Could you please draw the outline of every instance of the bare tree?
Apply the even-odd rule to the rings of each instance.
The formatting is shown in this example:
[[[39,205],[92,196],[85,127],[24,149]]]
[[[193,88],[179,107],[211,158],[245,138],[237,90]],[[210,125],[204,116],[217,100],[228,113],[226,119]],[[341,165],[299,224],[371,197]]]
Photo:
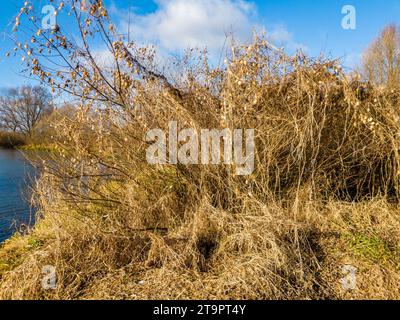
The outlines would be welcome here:
[[[0,127],[10,131],[22,133],[30,137],[31,137],[34,129],[43,116],[51,112],[52,110],[52,97],[48,90],[39,86],[23,86],[23,87],[7,89],[3,97],[0,97]]]
[[[400,29],[395,25],[389,25],[383,30],[378,38],[374,40],[370,46],[365,52],[363,56],[363,72],[367,78],[369,80],[373,83],[379,85],[385,85],[389,87],[396,87],[400,85]]]
[[[158,70],[153,51],[151,47],[139,47],[133,42],[127,41],[116,29],[111,20],[102,0],[55,0],[51,2],[57,14],[63,12],[69,15],[68,25],[60,24],[55,25],[48,29],[43,29],[41,9],[28,2],[24,4],[15,20],[15,42],[14,55],[20,55],[24,66],[30,71],[30,76],[44,84],[51,87],[53,92],[62,92],[86,102],[99,102],[103,105],[130,108],[136,91],[141,90],[143,81],[153,81],[159,83],[160,87],[167,88],[176,99],[181,99],[182,93],[177,85],[162,72]],[[107,65],[103,64],[96,48],[104,48],[101,56],[107,57]],[[74,37],[67,31],[73,28]]]

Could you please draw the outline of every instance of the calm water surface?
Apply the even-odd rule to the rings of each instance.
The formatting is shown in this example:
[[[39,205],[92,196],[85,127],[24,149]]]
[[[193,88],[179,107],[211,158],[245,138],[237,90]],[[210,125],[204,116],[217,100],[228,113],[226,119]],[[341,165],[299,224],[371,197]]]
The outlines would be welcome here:
[[[17,151],[0,149],[0,243],[8,238],[18,229],[21,224],[30,225],[33,223],[33,211],[30,207],[28,202],[29,196],[29,186],[34,176],[34,169],[30,165],[21,152]]]

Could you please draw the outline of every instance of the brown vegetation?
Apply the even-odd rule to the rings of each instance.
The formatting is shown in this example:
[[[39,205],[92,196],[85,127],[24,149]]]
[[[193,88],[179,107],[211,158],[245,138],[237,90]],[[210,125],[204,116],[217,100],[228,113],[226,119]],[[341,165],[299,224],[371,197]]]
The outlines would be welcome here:
[[[0,297],[7,299],[348,299],[362,298],[389,299],[400,298],[399,144],[400,127],[398,103],[400,91],[378,88],[348,77],[335,61],[312,60],[300,54],[291,58],[274,49],[263,39],[256,38],[250,46],[234,46],[224,68],[211,69],[204,54],[195,55],[174,65],[180,76],[172,80],[151,71],[153,53],[147,49],[134,48],[141,57],[134,60],[120,43],[113,44],[118,68],[113,89],[96,90],[97,86],[107,86],[106,77],[100,79],[98,68],[91,69],[93,77],[75,74],[75,94],[82,94],[87,78],[92,79],[95,87],[85,93],[77,112],[54,123],[54,142],[57,150],[44,162],[44,172],[37,184],[35,201],[40,209],[38,224],[27,236],[15,236],[0,249]],[[250,177],[235,176],[234,166],[178,165],[153,166],[146,163],[146,131],[155,128],[166,128],[171,120],[178,122],[180,128],[254,128],[256,133],[256,169]],[[348,264],[358,268],[356,290],[347,291],[341,286],[342,266]],[[41,285],[42,269],[46,264],[55,266],[57,273],[57,290],[44,290]],[[136,64],[138,74],[125,70]]]
[[[380,85],[388,87],[398,87],[400,83],[400,32],[398,26],[394,25],[389,25],[382,31],[378,38],[375,39],[363,55],[363,72],[368,80],[377,85]]]
[[[396,203],[398,195],[398,176],[396,94],[377,91],[347,79],[332,62],[308,62],[304,57],[288,58],[284,56],[272,57],[266,43],[258,41],[250,48],[241,48],[225,73],[219,73],[217,79],[203,80],[208,74],[191,73],[182,101],[149,82],[136,98],[142,109],[91,110],[89,106],[82,106],[75,116],[57,123],[57,154],[49,161],[37,189],[42,218],[21,247],[28,252],[1,278],[1,296],[5,298],[234,298],[242,299],[303,298],[399,298],[399,217]],[[256,128],[257,161],[255,174],[246,178],[234,176],[233,168],[221,166],[151,166],[146,164],[144,136],[147,128],[166,127],[169,120],[176,120],[184,126],[201,128],[210,124],[218,128]],[[359,286],[355,292],[346,292],[340,287],[341,266],[351,264],[359,268]],[[41,266],[50,264],[57,268],[58,286],[56,291],[43,291],[40,286]],[[288,69],[285,73],[273,74],[277,64]],[[25,249],[33,238],[39,247]]]

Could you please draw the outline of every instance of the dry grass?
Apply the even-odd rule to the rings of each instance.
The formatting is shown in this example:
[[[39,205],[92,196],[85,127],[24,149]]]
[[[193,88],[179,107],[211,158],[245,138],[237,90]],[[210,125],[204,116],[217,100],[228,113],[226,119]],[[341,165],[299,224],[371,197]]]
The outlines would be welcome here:
[[[179,65],[180,77],[173,82],[182,94],[178,94],[155,79],[144,79],[134,98],[128,92],[126,97],[131,103],[124,107],[84,103],[73,116],[60,119],[55,127],[56,150],[46,162],[44,172],[37,186],[36,199],[41,212],[39,222],[27,237],[16,236],[5,244],[0,253],[0,298],[9,299],[261,299],[400,299],[400,219],[398,203],[399,164],[398,145],[399,130],[398,99],[400,92],[379,90],[344,75],[337,62],[312,60],[300,55],[290,57],[270,49],[265,40],[257,39],[251,46],[235,48],[226,68],[212,71],[202,57]],[[253,175],[246,177],[234,176],[234,166],[149,166],[145,158],[147,145],[144,140],[148,128],[166,128],[171,120],[178,121],[180,128],[254,128],[256,132],[256,167]],[[342,265],[351,264],[358,269],[356,290],[346,292],[340,284]],[[45,291],[40,284],[43,265],[55,265],[58,279],[57,289]]]

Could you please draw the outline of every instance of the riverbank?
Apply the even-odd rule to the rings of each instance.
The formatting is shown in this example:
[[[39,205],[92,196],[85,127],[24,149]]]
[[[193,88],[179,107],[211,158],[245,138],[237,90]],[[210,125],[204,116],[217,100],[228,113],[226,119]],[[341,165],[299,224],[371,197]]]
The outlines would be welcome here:
[[[8,149],[12,149],[24,146],[25,145],[26,141],[25,137],[21,134],[9,132],[4,132],[0,131],[0,148]]]
[[[8,140],[8,138],[0,142],[0,149],[9,150],[29,151],[30,152],[47,152],[51,153],[56,151],[56,148],[54,144],[46,143],[48,144],[33,143],[27,144],[24,142],[18,140],[12,141]]]
[[[53,152],[55,145],[49,142],[43,143],[43,137],[36,136],[33,138],[28,138],[24,135],[19,133],[0,131],[0,149],[20,150],[25,151],[49,152]]]
[[[29,144],[25,145],[18,147],[18,150],[24,151],[35,152],[49,152],[47,153],[55,152],[56,150],[56,145],[54,144]]]

